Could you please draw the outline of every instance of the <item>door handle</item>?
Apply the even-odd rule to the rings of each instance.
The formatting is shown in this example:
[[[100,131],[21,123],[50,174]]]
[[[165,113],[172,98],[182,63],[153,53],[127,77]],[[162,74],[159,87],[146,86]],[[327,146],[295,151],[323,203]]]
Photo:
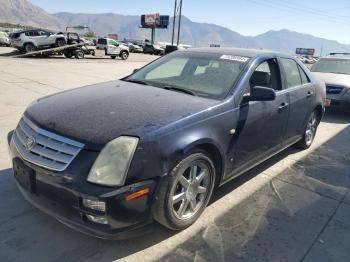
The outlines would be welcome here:
[[[313,94],[313,92],[312,91],[308,91],[307,96],[307,98],[311,97]]]
[[[278,111],[280,112],[287,108],[289,105],[288,103],[283,103],[278,107]]]

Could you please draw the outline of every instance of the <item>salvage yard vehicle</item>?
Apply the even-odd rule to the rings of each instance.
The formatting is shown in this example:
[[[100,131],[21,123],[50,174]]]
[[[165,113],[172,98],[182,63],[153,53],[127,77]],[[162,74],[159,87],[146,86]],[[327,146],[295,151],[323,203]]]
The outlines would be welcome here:
[[[66,38],[64,34],[60,33],[56,34],[50,31],[41,29],[33,29],[31,30],[21,31],[15,32],[10,35],[10,39],[11,45],[21,51],[27,52],[33,52],[37,50],[53,47],[58,47],[66,45]]]
[[[99,50],[104,50],[106,56],[110,56],[113,60],[114,59],[119,56],[122,60],[127,60],[129,56],[129,50],[128,46],[125,45],[116,41],[116,40],[108,38],[99,38],[97,42],[96,49]]]
[[[144,54],[159,55],[164,55],[165,53],[165,49],[163,48],[159,45],[148,43],[146,43],[143,48],[143,52]]]
[[[208,48],[201,48],[174,52],[156,60],[123,79],[66,91],[39,99],[30,104],[23,115],[16,129],[8,134],[9,155],[13,162],[13,173],[19,189],[28,201],[38,208],[73,228],[85,233],[102,238],[122,238],[144,233],[143,228],[154,220],[173,230],[181,230],[191,225],[200,217],[216,188],[237,177],[270,157],[295,144],[303,149],[309,148],[313,142],[318,125],[324,113],[325,87],[314,78],[302,63],[287,55],[259,50]]]
[[[4,46],[9,47],[10,45],[10,41],[7,33],[5,32],[0,32],[0,46]]]
[[[331,53],[329,56],[323,57],[313,66],[311,70],[316,78],[326,83],[327,105],[331,107],[338,108],[346,112],[350,112],[350,53]]]

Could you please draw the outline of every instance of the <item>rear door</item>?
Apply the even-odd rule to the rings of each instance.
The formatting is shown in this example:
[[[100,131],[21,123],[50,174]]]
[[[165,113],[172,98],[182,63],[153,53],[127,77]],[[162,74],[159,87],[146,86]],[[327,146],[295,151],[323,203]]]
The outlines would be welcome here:
[[[273,101],[264,101],[244,102],[244,98],[240,107],[239,120],[235,135],[229,151],[229,158],[233,159],[231,169],[229,176],[235,176],[268,157],[282,148],[283,141],[288,120],[289,109],[288,104],[288,98],[283,89],[281,73],[277,59],[270,59],[261,63],[252,74],[247,85],[247,92],[244,96],[249,97],[250,89],[255,86],[262,86],[271,88],[276,91],[276,99]]]
[[[33,31],[29,31],[24,34],[28,37],[29,41],[30,42],[34,44],[34,45],[38,47],[39,46],[41,46],[41,41],[39,33],[37,30],[31,30]]]
[[[303,132],[305,127],[306,122],[309,116],[312,109],[312,101],[315,95],[315,91],[313,86],[309,79],[302,68],[293,59],[285,58],[280,58],[280,62],[283,69],[285,81],[285,87],[289,100],[289,118],[286,132],[286,136],[285,143],[288,144],[292,143],[299,139]]]

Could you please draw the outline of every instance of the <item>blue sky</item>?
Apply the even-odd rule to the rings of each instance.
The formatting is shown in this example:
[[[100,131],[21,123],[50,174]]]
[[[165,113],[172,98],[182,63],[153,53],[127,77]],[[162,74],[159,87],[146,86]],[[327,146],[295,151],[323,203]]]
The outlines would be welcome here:
[[[195,22],[203,22],[214,23],[231,29],[244,35],[256,35],[271,30],[288,29],[317,36],[335,40],[344,43],[350,44],[350,0],[344,0],[236,0],[183,0],[183,14]],[[41,7],[51,13],[64,11],[68,12],[95,13],[110,12],[129,15],[139,15],[145,13],[152,13],[157,12],[172,15],[173,12],[174,0],[89,0],[29,0],[33,3]]]

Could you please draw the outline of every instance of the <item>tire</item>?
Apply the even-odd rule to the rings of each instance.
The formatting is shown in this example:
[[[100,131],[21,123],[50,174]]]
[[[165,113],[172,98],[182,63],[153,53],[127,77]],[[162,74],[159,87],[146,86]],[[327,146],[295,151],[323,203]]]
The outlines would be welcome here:
[[[69,59],[73,57],[73,53],[70,51],[66,51],[65,53],[64,51],[64,55],[66,58],[70,58]]]
[[[122,51],[120,54],[121,59],[123,60],[127,60],[129,56],[129,53],[126,51]]]
[[[24,49],[26,53],[34,52],[36,50],[35,46],[31,43],[27,43],[26,45],[25,43]]]
[[[116,56],[111,56],[111,59],[116,59]]]
[[[174,230],[182,230],[192,225],[200,216],[206,207],[211,197],[215,183],[215,168],[213,162],[204,151],[196,151],[186,157],[178,163],[172,170],[169,175],[162,179],[160,183],[156,201],[153,208],[153,215],[154,219],[167,228]],[[191,176],[191,174],[195,174],[195,176]]]
[[[66,40],[64,39],[57,39],[56,42],[56,46],[59,47],[67,45],[66,44]]]
[[[315,109],[309,116],[307,124],[303,133],[303,137],[302,138],[296,145],[298,147],[305,150],[309,148],[312,144],[314,140],[317,130],[320,121],[320,117],[317,111]]]
[[[83,51],[81,50],[77,50],[74,55],[76,59],[83,59],[85,55]]]

